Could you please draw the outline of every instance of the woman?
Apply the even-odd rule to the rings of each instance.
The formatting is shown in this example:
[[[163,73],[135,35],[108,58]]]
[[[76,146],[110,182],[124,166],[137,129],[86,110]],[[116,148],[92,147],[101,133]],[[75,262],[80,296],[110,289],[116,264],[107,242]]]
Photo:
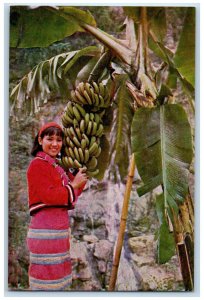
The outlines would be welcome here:
[[[73,208],[88,179],[84,168],[80,169],[75,177],[70,173],[66,174],[57,162],[57,157],[62,148],[63,142],[63,132],[61,127],[55,122],[51,122],[44,125],[36,136],[31,154],[35,157],[31,162],[28,168],[27,175],[29,202],[29,207],[31,218],[27,238],[27,243],[30,254],[29,279],[30,290],[63,290],[70,286],[72,279],[71,261],[69,251],[70,247],[69,220],[67,210]]]

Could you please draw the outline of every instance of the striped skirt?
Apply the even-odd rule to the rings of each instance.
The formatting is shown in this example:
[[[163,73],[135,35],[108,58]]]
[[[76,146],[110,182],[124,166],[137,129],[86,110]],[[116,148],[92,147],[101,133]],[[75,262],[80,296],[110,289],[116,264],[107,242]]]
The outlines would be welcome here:
[[[68,221],[68,212],[63,209],[49,208],[51,209],[43,209],[33,216],[28,230],[27,239],[27,243],[30,254],[29,277],[29,285],[31,290],[64,290],[68,288],[72,281],[72,272],[70,254],[70,233]]]

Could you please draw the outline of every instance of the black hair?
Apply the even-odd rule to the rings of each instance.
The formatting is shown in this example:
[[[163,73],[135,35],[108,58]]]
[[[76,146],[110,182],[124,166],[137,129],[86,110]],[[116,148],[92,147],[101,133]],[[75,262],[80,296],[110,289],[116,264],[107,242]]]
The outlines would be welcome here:
[[[55,127],[50,127],[46,129],[41,133],[40,137],[43,139],[43,137],[47,135],[49,136],[56,135],[62,137],[62,139],[64,139],[64,135],[63,131],[59,128]],[[34,141],[33,146],[31,151],[31,155],[35,157],[37,153],[37,152],[42,151],[42,147],[39,143],[38,141],[39,133],[38,133],[35,138]],[[61,153],[64,153],[64,146],[63,144],[61,151]]]

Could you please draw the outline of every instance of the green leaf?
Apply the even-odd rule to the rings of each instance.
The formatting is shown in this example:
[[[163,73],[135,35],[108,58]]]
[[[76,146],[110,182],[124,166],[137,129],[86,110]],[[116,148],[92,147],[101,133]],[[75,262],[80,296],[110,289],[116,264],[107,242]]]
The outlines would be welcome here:
[[[108,140],[105,135],[103,135],[100,140],[101,152],[100,156],[98,157],[98,161],[97,168],[99,169],[99,173],[94,177],[96,178],[100,181],[101,180],[104,178],[105,171],[107,170],[110,163],[111,156],[110,155],[110,144]]]
[[[164,200],[164,194],[162,194],[156,197],[156,209],[160,225],[158,237],[157,258],[158,263],[162,264],[168,262],[171,257],[175,254],[175,248],[176,246],[173,232],[170,232],[169,229],[167,221],[165,217]]]
[[[74,84],[77,75],[84,66],[94,55],[99,55],[100,51],[97,47],[92,46],[76,51],[65,53],[60,54],[51,58],[51,59],[41,62],[31,70],[28,74],[23,77],[18,85],[12,90],[11,94],[11,98],[13,102],[11,109],[11,115],[15,115],[16,108],[21,109],[25,103],[36,99],[35,109],[33,112],[33,106],[29,105],[26,107],[30,110],[24,113],[31,114],[38,112],[39,107],[44,105],[53,95],[59,94],[67,99],[69,95],[69,89],[75,88]],[[63,71],[67,68],[67,74]],[[21,83],[23,80],[23,86]]]
[[[189,7],[187,11],[182,33],[179,42],[176,53],[174,59],[175,66],[184,79],[186,79],[194,88],[195,80],[195,8],[193,7]]]
[[[191,162],[193,153],[192,148],[192,144],[191,129],[184,109],[179,104],[170,104],[152,108],[141,108],[135,113],[132,124],[132,134],[131,138],[132,144],[132,150],[135,154],[135,159],[138,171],[144,184],[141,188],[137,189],[140,196],[152,190],[162,184],[164,191],[165,207],[171,207],[177,211],[177,204],[183,202],[188,192],[188,184],[189,166]]]
[[[124,178],[127,174],[128,167],[129,163],[130,143],[130,132],[133,115],[133,101],[126,87],[126,80],[128,79],[127,75],[119,75],[116,80],[120,82],[118,91],[115,100],[117,107],[112,130],[113,134],[113,138],[114,144],[112,145],[111,154],[115,154],[114,163],[118,168],[121,178]]]
[[[78,20],[79,24],[81,23],[85,23],[87,24],[95,27],[96,26],[96,22],[93,16],[90,12],[91,11],[84,11],[75,7],[70,7],[60,6],[59,9],[60,14],[62,12],[67,16],[73,18],[74,21]]]
[[[41,6],[35,9],[31,9],[27,6],[12,6],[10,13],[10,46],[13,47],[25,48],[30,47],[46,47],[55,42],[63,39],[73,34],[78,31],[85,31],[81,26],[81,21],[89,24],[93,26],[95,25],[95,20],[89,12],[82,11],[76,8],[68,7],[57,9],[53,7]]]
[[[158,39],[161,43],[166,35],[167,30],[166,19],[165,8],[159,7],[148,7],[148,19],[150,23],[151,30],[154,32]]]

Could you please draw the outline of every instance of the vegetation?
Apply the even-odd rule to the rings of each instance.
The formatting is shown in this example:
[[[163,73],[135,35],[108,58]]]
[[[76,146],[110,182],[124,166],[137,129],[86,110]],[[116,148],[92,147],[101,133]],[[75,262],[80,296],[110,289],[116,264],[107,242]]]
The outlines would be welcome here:
[[[185,109],[175,96],[175,91],[178,86],[183,88],[188,97],[192,114],[194,110],[194,90],[195,12],[194,8],[176,9],[183,21],[181,33],[178,37],[178,47],[172,51],[167,47],[165,41],[168,36],[168,9],[163,7],[125,7],[125,34],[121,39],[98,28],[94,16],[86,9],[81,9],[73,7],[40,7],[33,9],[21,6],[11,8],[11,47],[46,47],[54,42],[59,41],[78,32],[87,32],[97,39],[97,44],[88,46],[83,49],[60,53],[53,57],[42,61],[20,80],[11,93],[11,116],[18,120],[37,113],[53,99],[58,96],[66,101],[79,102],[73,96],[79,89],[80,83],[85,82],[101,84],[108,87],[108,92],[112,100],[109,106],[105,107],[104,114],[101,119],[104,125],[104,137],[106,137],[106,144],[97,160],[106,161],[102,169],[98,161],[99,171],[95,178],[102,179],[107,169],[115,180],[123,180],[128,175],[129,160],[130,154],[133,162],[130,167],[135,163],[143,183],[137,190],[140,197],[161,185],[163,191],[156,201],[156,208],[160,224],[158,239],[158,262],[163,263],[169,260],[173,254],[176,247],[181,264],[181,269],[186,290],[191,290],[193,286],[193,270],[192,261],[193,237],[193,205],[189,192],[188,176],[193,157],[193,141],[192,130]],[[79,103],[90,113],[90,104]],[[72,127],[73,120],[65,124],[65,128]],[[95,112],[99,111],[99,105],[94,102]],[[186,210],[181,208],[186,204]],[[189,226],[186,231],[186,222]],[[106,55],[108,59],[102,60]]]

